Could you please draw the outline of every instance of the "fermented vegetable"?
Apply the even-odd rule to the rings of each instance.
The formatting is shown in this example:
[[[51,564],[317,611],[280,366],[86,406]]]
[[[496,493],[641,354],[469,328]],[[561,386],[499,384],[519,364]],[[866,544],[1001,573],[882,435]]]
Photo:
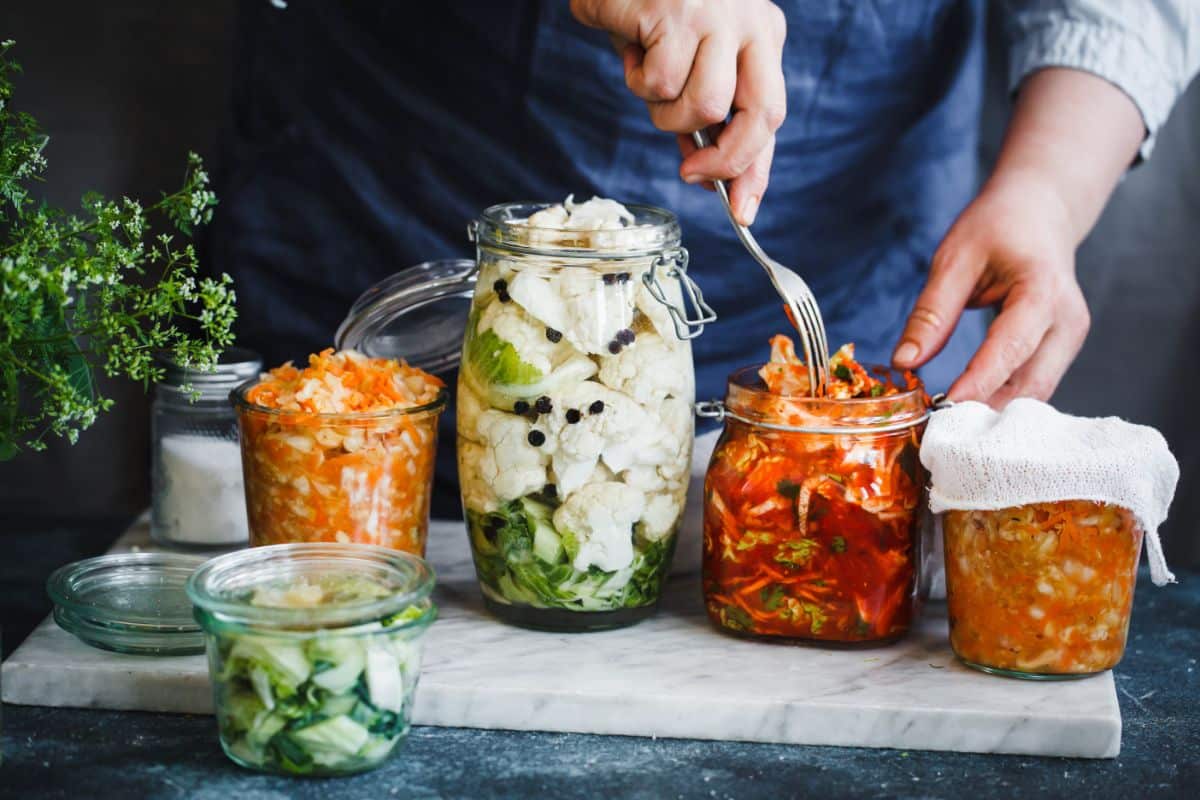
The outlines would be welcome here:
[[[915,377],[868,370],[855,362],[851,344],[835,354],[828,399],[789,393],[808,389],[807,375],[789,339],[779,335],[772,340],[772,360],[757,371],[748,368],[731,375],[726,401],[727,424],[709,465],[705,487],[703,583],[708,615],[717,626],[745,634],[847,642],[885,642],[903,635],[912,623],[915,595],[915,551],[924,476],[917,454],[928,403]]]
[[[210,639],[209,654],[221,740],[230,756],[245,766],[297,775],[349,774],[373,767],[390,754],[409,729],[412,699],[419,673],[421,648],[418,636],[433,613],[427,601],[376,622],[332,630],[262,632],[220,629]],[[253,607],[315,609],[338,605],[366,603],[389,595],[391,590],[373,581],[340,576],[332,580],[294,580],[256,589],[246,602]]]
[[[311,356],[304,370],[285,363],[237,394],[248,517],[252,544],[321,541],[376,544],[419,554],[424,551],[436,441],[436,421],[445,401],[440,379],[395,360],[366,357],[356,352],[327,350]]]
[[[526,624],[569,629],[608,626],[633,620],[583,616],[651,608],[657,600],[683,510],[690,464],[694,386],[689,343],[677,336],[666,307],[650,296],[643,278],[654,262],[654,256],[624,257],[622,249],[644,247],[658,228],[637,225],[635,214],[611,200],[595,199],[579,204],[570,199],[562,205],[545,207],[505,226],[506,236],[523,247],[583,248],[588,255],[548,258],[480,247],[480,277],[467,327],[457,394],[459,477],[476,568],[485,599],[496,613]],[[574,621],[539,615],[540,611],[579,612]],[[665,295],[682,302],[677,284]]]
[[[1082,500],[1034,504],[993,511],[947,511],[944,522],[947,592],[951,643],[956,653],[968,663],[994,670],[1036,675],[1089,674],[1114,667],[1123,655],[1131,610],[1142,532],[1131,512],[1116,506]]]

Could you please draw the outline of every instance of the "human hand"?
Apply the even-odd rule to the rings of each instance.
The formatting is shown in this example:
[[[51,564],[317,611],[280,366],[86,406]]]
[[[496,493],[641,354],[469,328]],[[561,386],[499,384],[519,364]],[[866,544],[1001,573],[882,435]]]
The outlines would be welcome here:
[[[1035,173],[1008,173],[994,178],[958,218],[934,255],[927,284],[915,304],[892,360],[898,368],[915,368],[933,358],[947,341],[965,307],[1000,306],[981,347],[949,391],[950,400],[982,400],[999,409],[1020,395],[1048,400],[1082,346],[1090,324],[1089,311],[1075,276],[1074,252],[1076,241],[1069,210],[1055,190]]]
[[[782,50],[786,32],[785,15],[771,2],[760,0],[571,0],[571,11],[582,24],[609,32],[622,57],[627,85],[634,94],[647,102],[652,121],[659,129],[678,134],[682,158],[680,177],[688,183],[709,183],[716,178],[729,181],[730,202],[741,224],[752,225],[767,183],[774,150],[774,135],[786,116],[786,92],[782,67]],[[711,146],[698,151],[689,139],[692,132],[727,122]]]

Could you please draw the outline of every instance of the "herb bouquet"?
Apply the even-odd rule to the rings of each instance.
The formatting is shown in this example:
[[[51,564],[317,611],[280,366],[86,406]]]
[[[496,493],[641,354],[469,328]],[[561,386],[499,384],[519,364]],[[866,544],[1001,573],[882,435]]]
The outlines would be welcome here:
[[[177,245],[172,234],[152,231],[152,222],[165,222],[179,234],[189,238],[194,226],[209,222],[216,202],[199,156],[190,153],[183,188],[146,207],[126,196],[115,202],[94,194],[84,195],[81,212],[73,215],[33,200],[29,186],[41,180],[47,165],[43,152],[47,141],[32,116],[12,110],[13,78],[21,69],[7,57],[13,41],[0,42],[0,459],[11,458],[23,449],[43,450],[50,434],[74,442],[113,401],[96,393],[93,370],[150,383],[162,377],[153,357],[163,351],[180,364],[203,369],[213,367],[221,350],[232,343],[235,312],[231,278],[198,278],[199,266],[192,244]]]

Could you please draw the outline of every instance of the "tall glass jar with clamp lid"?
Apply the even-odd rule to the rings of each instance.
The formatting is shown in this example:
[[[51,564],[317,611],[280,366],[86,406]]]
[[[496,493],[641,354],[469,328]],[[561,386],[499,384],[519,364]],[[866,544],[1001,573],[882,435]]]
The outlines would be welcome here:
[[[373,355],[397,356],[436,374],[461,361],[456,395],[457,453],[462,499],[478,578],[486,604],[500,619],[525,626],[562,630],[592,630],[631,624],[653,612],[672,556],[688,483],[693,430],[694,377],[690,343],[715,316],[686,272],[688,258],[675,215],[661,209],[598,199],[560,204],[510,203],[491,207],[468,226],[477,247],[476,261],[437,261],[414,266],[368,289],[337,332],[337,345]]]
[[[502,620],[521,625],[558,630],[592,630],[632,624],[653,612],[670,563],[687,490],[693,434],[694,375],[690,343],[715,316],[686,272],[687,260],[675,215],[661,209],[597,199],[578,204],[557,205],[513,203],[489,207],[469,229],[477,245],[477,282],[466,330],[457,393],[457,448],[461,489],[475,565],[486,606]]]

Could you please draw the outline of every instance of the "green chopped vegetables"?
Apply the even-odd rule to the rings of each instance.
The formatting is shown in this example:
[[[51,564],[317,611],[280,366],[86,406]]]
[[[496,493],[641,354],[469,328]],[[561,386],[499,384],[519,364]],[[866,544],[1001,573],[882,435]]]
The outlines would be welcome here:
[[[476,567],[485,591],[494,601],[546,608],[581,611],[603,611],[652,605],[658,597],[676,537],[671,536],[655,541],[645,540],[631,529],[635,556],[629,566],[615,571],[606,571],[594,566],[582,571],[572,564],[581,546],[571,531],[559,531],[553,525],[551,507],[527,497],[509,503],[492,513],[483,514],[468,510],[467,515]]]
[[[419,672],[421,634],[425,626],[410,624],[429,612],[428,607],[413,606],[380,622],[341,630],[269,634],[235,630],[210,636],[209,650],[221,739],[229,755],[245,766],[292,774],[311,775],[345,774],[371,768],[387,757],[407,733],[413,695]]]

